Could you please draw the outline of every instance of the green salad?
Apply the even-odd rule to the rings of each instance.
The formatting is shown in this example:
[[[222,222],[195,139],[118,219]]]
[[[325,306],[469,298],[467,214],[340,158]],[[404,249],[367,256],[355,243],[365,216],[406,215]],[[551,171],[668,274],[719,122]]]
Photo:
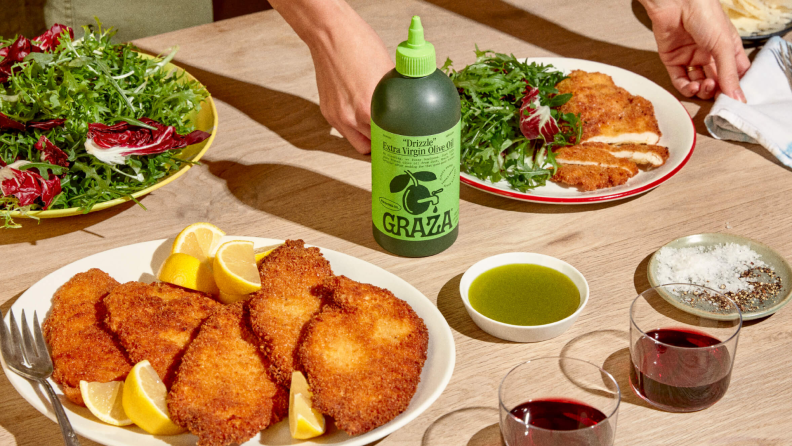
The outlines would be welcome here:
[[[79,208],[86,213],[96,204],[132,194],[151,186],[189,162],[178,158],[179,149],[209,137],[208,133],[196,131],[191,120],[209,94],[199,82],[186,79],[184,72],[163,69],[175,54],[175,50],[165,57],[143,57],[132,44],[112,44],[111,39],[115,31],[98,27],[84,27],[85,35],[79,40],[74,40],[71,28],[58,25],[43,35],[30,40],[20,36],[13,39],[0,39],[0,208],[1,226],[15,227],[10,212],[17,211],[23,214],[33,210]]]
[[[563,146],[571,145],[580,138],[581,128],[579,117],[571,113],[562,113],[557,109],[571,99],[571,94],[559,94],[555,86],[566,77],[551,65],[523,62],[510,55],[476,49],[476,62],[458,71],[453,70],[451,59],[447,60],[443,68],[460,92],[462,121],[461,170],[483,180],[494,182],[505,180],[513,188],[523,192],[546,184],[558,168],[553,151]]]

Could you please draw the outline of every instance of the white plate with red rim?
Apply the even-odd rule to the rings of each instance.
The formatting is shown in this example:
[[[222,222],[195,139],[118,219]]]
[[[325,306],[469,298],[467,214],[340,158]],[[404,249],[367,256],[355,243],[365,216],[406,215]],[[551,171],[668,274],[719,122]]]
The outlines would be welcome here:
[[[348,255],[326,249],[320,248],[335,274],[388,289],[397,297],[407,302],[424,321],[429,332],[429,343],[426,362],[422,371],[420,383],[406,411],[384,425],[364,434],[352,437],[328,424],[329,430],[323,435],[307,441],[292,440],[287,419],[263,431],[244,444],[246,446],[312,444],[362,446],[380,439],[404,426],[428,409],[443,391],[451,378],[455,363],[455,346],[450,327],[435,305],[419,291],[401,278],[372,264]],[[98,267],[120,282],[135,281],[150,282],[154,280],[154,273],[170,252],[173,240],[156,240],[108,250],[71,263],[48,275],[29,288],[10,308],[19,323],[21,311],[25,310],[28,322],[32,324],[33,312],[37,312],[41,323],[49,311],[54,292],[74,275]],[[195,446],[198,437],[188,433],[172,436],[151,436],[136,426],[116,427],[100,422],[86,408],[75,405],[65,398],[59,386],[49,379],[59,396],[75,431],[86,438],[108,446]],[[2,366],[7,378],[24,399],[40,412],[55,422],[55,415],[42,389],[8,369],[3,361]],[[251,240],[256,248],[274,246],[284,241],[254,237],[225,236],[223,241],[238,240]],[[3,318],[8,325],[8,313]]]
[[[695,127],[690,116],[680,102],[669,92],[648,79],[624,69],[601,63],[579,59],[552,57],[527,58],[528,63],[534,62],[550,65],[567,74],[576,69],[591,72],[598,72],[610,75],[616,85],[625,89],[632,94],[642,96],[653,104],[655,112],[662,135],[658,144],[669,148],[670,156],[668,160],[662,167],[649,170],[642,170],[625,184],[620,186],[585,192],[549,181],[546,185],[526,192],[521,192],[511,188],[505,180],[495,183],[482,180],[464,172],[460,175],[462,183],[486,192],[522,201],[557,204],[582,204],[613,201],[627,198],[650,190],[667,181],[682,169],[689,159],[695,147],[696,137]]]

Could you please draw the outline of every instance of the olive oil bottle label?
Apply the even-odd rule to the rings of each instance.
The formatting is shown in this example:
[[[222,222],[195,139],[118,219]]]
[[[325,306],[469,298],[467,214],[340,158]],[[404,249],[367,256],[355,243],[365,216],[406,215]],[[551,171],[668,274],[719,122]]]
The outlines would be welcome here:
[[[418,241],[435,239],[448,233],[457,227],[459,219],[459,187],[461,126],[460,121],[453,127],[439,134],[424,136],[406,136],[387,132],[371,122],[372,143],[372,217],[374,226],[387,235],[400,240]]]

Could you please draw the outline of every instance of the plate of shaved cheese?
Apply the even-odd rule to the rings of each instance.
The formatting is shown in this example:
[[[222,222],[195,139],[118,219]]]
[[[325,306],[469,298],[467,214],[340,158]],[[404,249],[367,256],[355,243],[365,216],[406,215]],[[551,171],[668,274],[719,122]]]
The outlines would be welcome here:
[[[552,148],[552,156],[557,166],[544,185],[521,191],[505,180],[495,182],[482,179],[463,170],[460,181],[470,186],[489,193],[523,201],[558,204],[581,204],[619,200],[649,191],[672,178],[687,163],[695,147],[696,135],[693,123],[685,108],[671,93],[650,80],[627,70],[602,63],[577,59],[553,57],[529,58],[525,62],[549,65],[568,76],[556,85],[559,95],[571,95],[569,101],[553,110],[558,116],[579,115],[580,137],[577,144]]]
[[[721,5],[742,38],[744,44],[758,44],[774,36],[782,36],[792,30],[792,0],[720,0]]]

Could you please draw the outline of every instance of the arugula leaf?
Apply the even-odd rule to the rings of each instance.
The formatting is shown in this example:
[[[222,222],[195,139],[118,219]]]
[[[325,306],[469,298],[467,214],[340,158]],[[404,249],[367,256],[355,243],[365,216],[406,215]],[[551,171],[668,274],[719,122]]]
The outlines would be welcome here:
[[[141,126],[140,118],[146,117],[175,128],[178,134],[187,134],[196,129],[188,117],[199,110],[208,93],[197,81],[189,80],[182,74],[161,69],[175,56],[175,50],[163,58],[145,58],[130,44],[113,44],[110,39],[116,32],[112,29],[102,29],[100,22],[96,28],[84,27],[86,33],[80,41],[72,41],[66,36],[62,37],[59,46],[49,53],[34,53],[15,65],[13,74],[6,83],[0,85],[0,112],[19,122],[65,118],[65,125],[46,131],[34,129],[23,132],[0,132],[0,159],[7,164],[20,159],[34,162],[43,175],[48,175],[47,170],[56,175],[64,174],[61,183],[62,191],[48,209],[80,208],[87,213],[95,204],[116,198],[125,197],[153,185],[188,162],[178,158],[179,151],[170,151],[155,155],[129,157],[125,166],[108,166],[87,153],[84,146],[89,123],[115,124],[121,120]],[[40,153],[33,147],[42,134],[65,152],[70,163],[68,170],[46,163],[40,163]],[[42,209],[36,204],[21,208],[13,198],[0,195],[0,218],[5,221],[4,227],[14,226],[9,216],[11,211],[27,212]],[[15,40],[0,38],[0,48]]]
[[[476,46],[476,61],[459,71],[453,70],[451,61],[447,60],[443,68],[458,89],[461,99],[462,127],[461,170],[482,179],[497,182],[505,179],[512,188],[523,192],[545,184],[555,173],[557,166],[553,150],[558,147],[572,144],[581,134],[580,120],[573,113],[563,114],[554,109],[564,104],[571,98],[571,94],[559,95],[555,85],[566,77],[551,65],[523,62],[510,55],[481,50]],[[539,89],[540,104],[553,108],[552,113],[561,130],[552,141],[545,142],[541,139],[527,140],[520,130],[520,112],[526,84]]]

